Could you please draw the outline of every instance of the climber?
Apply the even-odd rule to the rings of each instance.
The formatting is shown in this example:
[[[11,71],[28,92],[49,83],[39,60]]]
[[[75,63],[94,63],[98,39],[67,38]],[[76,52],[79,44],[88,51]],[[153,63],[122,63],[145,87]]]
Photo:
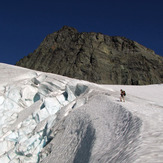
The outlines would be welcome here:
[[[120,95],[120,100],[122,103],[122,99],[124,103],[125,101],[124,95],[125,96],[126,96],[126,92],[125,91],[121,89],[120,91],[121,93],[120,92],[121,97]]]

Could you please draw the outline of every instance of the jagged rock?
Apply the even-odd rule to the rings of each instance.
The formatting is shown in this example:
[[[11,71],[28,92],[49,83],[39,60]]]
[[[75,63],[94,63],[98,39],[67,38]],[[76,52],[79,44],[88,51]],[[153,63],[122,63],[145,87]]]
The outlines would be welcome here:
[[[156,55],[153,50],[151,50],[141,45],[134,41],[127,39],[123,37],[113,36],[109,36],[98,33],[91,32],[91,33],[84,32],[80,33],[75,29],[71,27],[65,26],[58,31],[48,35],[34,52],[25,57],[16,63],[16,65],[32,69],[58,74],[74,78],[86,80],[97,83],[110,84],[130,84],[134,85],[149,84],[163,83],[163,57]]]

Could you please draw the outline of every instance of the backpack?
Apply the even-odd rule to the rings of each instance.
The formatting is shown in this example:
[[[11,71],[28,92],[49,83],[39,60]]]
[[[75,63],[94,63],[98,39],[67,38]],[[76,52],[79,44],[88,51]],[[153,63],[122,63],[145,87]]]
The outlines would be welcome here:
[[[123,90],[124,96],[126,96],[126,92],[124,91]]]

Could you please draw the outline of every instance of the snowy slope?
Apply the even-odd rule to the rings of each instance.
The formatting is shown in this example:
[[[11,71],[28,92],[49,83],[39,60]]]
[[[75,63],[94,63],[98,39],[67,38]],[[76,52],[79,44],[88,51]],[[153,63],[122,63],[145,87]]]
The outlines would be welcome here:
[[[163,159],[163,85],[135,86],[105,85],[100,85],[52,74],[35,71],[0,63],[0,147],[0,162],[11,163],[16,163],[20,162],[27,163],[34,163],[39,162],[48,163],[94,163],[98,162],[102,163],[119,162],[128,163],[133,162],[137,163],[144,162],[152,163],[156,162],[161,163]],[[127,93],[126,102],[119,102],[119,93],[121,88],[126,90]]]

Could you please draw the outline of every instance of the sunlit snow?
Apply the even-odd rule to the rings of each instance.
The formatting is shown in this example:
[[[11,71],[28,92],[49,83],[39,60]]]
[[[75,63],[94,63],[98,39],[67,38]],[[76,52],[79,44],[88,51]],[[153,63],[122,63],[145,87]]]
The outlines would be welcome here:
[[[60,163],[69,162],[84,163],[88,162],[93,163],[99,162],[103,163],[110,162],[122,162],[126,163],[135,162],[135,163],[146,162],[156,163],[162,162],[163,156],[163,84],[158,85],[138,86],[108,85],[99,85],[53,74],[40,72],[0,63],[0,148],[0,162],[9,163],[17,163],[21,162],[25,163],[48,162]],[[121,88],[125,90],[127,94],[126,98],[126,102],[119,102]]]

